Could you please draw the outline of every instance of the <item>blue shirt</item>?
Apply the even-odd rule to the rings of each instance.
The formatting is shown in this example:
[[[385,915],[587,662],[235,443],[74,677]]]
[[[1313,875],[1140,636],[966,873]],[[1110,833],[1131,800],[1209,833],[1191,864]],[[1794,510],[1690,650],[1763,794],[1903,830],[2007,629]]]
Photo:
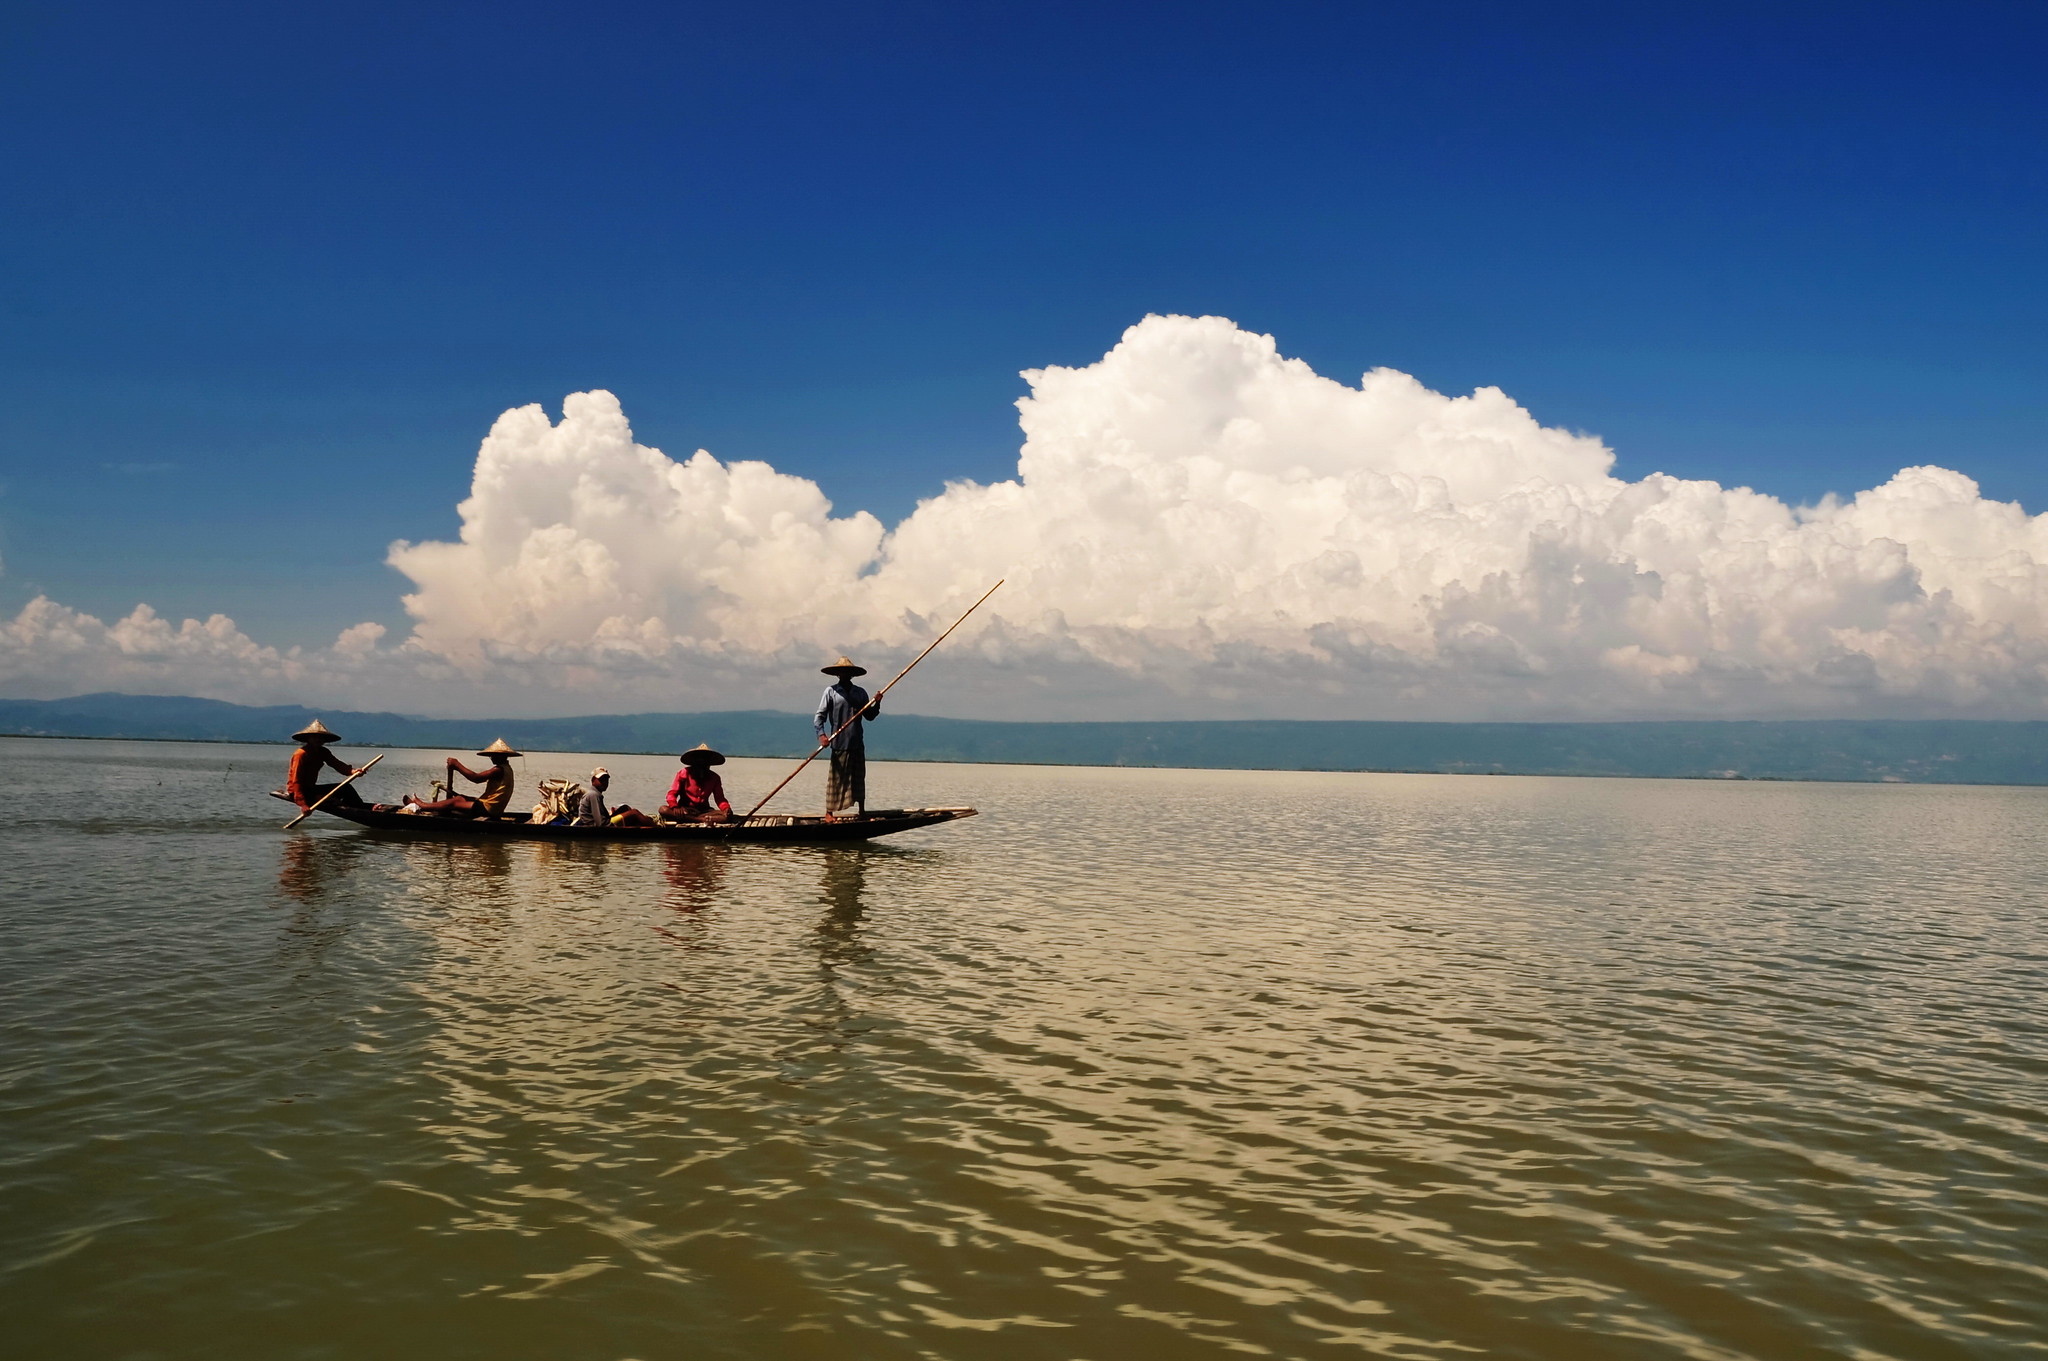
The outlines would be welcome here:
[[[870,704],[867,692],[847,679],[828,687],[824,691],[814,718],[817,739],[822,743]],[[832,742],[833,752],[864,752],[864,721],[855,721]],[[867,719],[879,716],[876,708],[867,714]]]

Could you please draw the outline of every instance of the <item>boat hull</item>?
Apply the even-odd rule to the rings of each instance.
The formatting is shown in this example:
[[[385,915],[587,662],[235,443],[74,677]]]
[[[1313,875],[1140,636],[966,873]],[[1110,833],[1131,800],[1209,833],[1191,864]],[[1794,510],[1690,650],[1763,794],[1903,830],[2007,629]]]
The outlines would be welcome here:
[[[659,843],[755,843],[810,844],[862,841],[977,815],[974,808],[873,810],[863,817],[828,820],[819,816],[765,815],[722,823],[666,823],[649,827],[609,826],[586,827],[532,823],[524,813],[493,819],[379,812],[368,808],[326,808],[319,810],[377,832],[435,839],[473,841],[530,840]]]

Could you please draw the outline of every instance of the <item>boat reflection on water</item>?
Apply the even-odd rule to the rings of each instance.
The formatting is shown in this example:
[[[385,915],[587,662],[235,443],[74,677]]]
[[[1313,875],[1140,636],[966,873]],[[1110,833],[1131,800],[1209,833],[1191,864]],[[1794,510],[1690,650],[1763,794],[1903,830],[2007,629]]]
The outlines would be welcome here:
[[[518,870],[535,866],[535,857],[515,854],[513,846],[496,842],[452,842],[420,841],[395,847],[405,874],[416,879],[421,889],[433,896],[448,895],[452,904],[473,907],[486,904],[510,904],[517,896]]]
[[[876,988],[887,989],[873,927],[878,895],[899,894],[944,857],[930,851],[859,844],[819,847],[736,847],[683,843],[630,845],[583,842],[384,840],[297,837],[286,839],[278,872],[279,894],[298,907],[288,935],[300,963],[352,932],[372,932],[418,962],[403,987],[428,1024],[416,1062],[442,1092],[446,1125],[527,1141],[532,1110],[557,1107],[563,1092],[604,1084],[603,1074],[678,1061],[677,1046],[708,1045],[742,1068],[766,1064],[779,1084],[811,1085],[845,1075],[849,1046],[879,1023]],[[328,904],[361,899],[370,879],[382,880],[397,892],[374,894],[396,910],[341,920]],[[475,1155],[465,1136],[448,1155],[459,1161]],[[387,998],[368,998],[364,1010],[395,1005]],[[540,1158],[553,1141],[538,1140],[529,1151]],[[764,1011],[747,999],[777,997]]]
[[[661,853],[663,874],[669,890],[663,897],[663,904],[676,913],[693,914],[715,905],[720,899],[726,885],[728,865],[733,852],[725,847],[694,845],[670,845],[656,848]]]
[[[363,849],[362,839],[355,837],[306,837],[286,838],[282,843],[277,883],[280,895],[301,903],[312,903],[340,885],[360,862]]]
[[[824,847],[751,848],[685,843],[623,845],[598,842],[382,841],[351,837],[293,837],[282,842],[277,878],[279,896],[301,904],[314,904],[363,872],[389,874],[407,885],[415,902],[443,910],[473,925],[486,919],[509,927],[509,917],[539,908],[602,913],[608,926],[622,925],[636,913],[656,908],[655,928],[675,939],[686,924],[701,938],[720,915],[743,903],[754,909],[812,900],[824,909],[814,928],[827,964],[865,961],[872,953],[861,942],[872,873],[879,864],[901,871],[925,861],[932,853],[858,843]]]
[[[836,965],[850,965],[867,961],[874,953],[862,940],[861,928],[865,916],[868,861],[871,855],[902,855],[863,847],[832,848],[822,852],[819,897],[825,909],[816,926],[822,962],[828,973]]]
[[[811,1034],[781,1051],[783,1066],[778,1079],[787,1084],[822,1090],[861,1066],[855,1043],[878,1024],[860,966],[872,962],[876,951],[864,938],[870,858],[877,851],[864,847],[826,849],[818,854],[818,900],[822,907],[812,933],[818,956],[816,989],[801,997],[792,1013]]]
[[[289,837],[282,842],[277,879],[278,895],[293,906],[278,941],[276,960],[287,976],[300,982],[319,970],[328,951],[349,934],[353,917],[345,908],[355,900],[363,869],[363,844],[355,837]],[[332,902],[344,910],[332,914],[324,910]]]
[[[725,847],[679,844],[648,848],[661,857],[663,879],[668,887],[659,900],[673,920],[654,927],[658,935],[692,950],[712,947],[711,934],[718,915],[716,910],[726,889],[728,862],[733,852]]]
[[[380,1060],[402,1075],[415,1141],[403,1165],[388,1169],[385,1182],[450,1205],[447,1232],[523,1232],[568,1212],[595,1225],[693,1223],[717,1198],[690,1175],[592,1192],[574,1172],[632,1149],[666,1167],[704,1166],[703,1179],[729,1158],[741,1171],[823,1117],[836,1084],[869,1080],[862,1037],[881,1023],[871,918],[878,883],[927,861],[919,852],[861,847],[723,847],[711,844],[369,843],[399,891],[381,928],[411,937],[424,950],[403,983],[404,1000],[371,999],[417,1017],[410,1054],[387,1050]],[[314,854],[296,879],[315,891],[327,864]]]

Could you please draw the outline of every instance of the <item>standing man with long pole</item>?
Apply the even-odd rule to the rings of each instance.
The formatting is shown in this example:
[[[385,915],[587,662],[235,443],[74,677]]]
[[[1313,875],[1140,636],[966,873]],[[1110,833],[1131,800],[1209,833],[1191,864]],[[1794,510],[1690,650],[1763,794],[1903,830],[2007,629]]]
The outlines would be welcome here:
[[[836,737],[846,728],[854,725],[861,715],[871,709],[878,713],[880,700],[917,665],[934,651],[983,603],[1005,582],[999,580],[915,658],[871,700],[857,687],[851,687],[864,703],[857,709],[850,709],[844,722],[827,737],[824,727],[819,728],[819,745],[743,816],[743,821],[753,817],[800,773],[820,753],[832,746],[832,737]],[[846,679],[849,686],[851,674],[865,673],[843,656],[839,663],[821,669],[829,674],[837,674],[841,665],[852,668]],[[860,764],[862,791],[864,796],[864,749]],[[821,726],[826,718],[822,702],[817,721]],[[828,701],[838,687],[826,690]],[[855,801],[862,803],[864,813],[864,798]],[[828,819],[833,815],[828,807]]]
[[[870,700],[866,691],[852,682],[854,677],[867,672],[844,655],[820,670],[838,679],[824,691],[813,719],[820,747],[831,746],[826,793],[826,818],[833,819],[845,807],[856,807],[856,817],[865,815],[865,763],[863,730],[866,722],[880,717],[880,699]]]

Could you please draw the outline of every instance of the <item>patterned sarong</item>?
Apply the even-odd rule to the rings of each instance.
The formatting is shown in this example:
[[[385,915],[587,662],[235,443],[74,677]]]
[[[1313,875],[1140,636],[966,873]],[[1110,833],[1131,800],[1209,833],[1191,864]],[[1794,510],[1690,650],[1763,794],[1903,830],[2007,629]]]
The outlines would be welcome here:
[[[853,747],[848,750],[831,752],[828,771],[826,794],[826,811],[831,814],[856,805],[865,808],[864,751],[861,747]]]

